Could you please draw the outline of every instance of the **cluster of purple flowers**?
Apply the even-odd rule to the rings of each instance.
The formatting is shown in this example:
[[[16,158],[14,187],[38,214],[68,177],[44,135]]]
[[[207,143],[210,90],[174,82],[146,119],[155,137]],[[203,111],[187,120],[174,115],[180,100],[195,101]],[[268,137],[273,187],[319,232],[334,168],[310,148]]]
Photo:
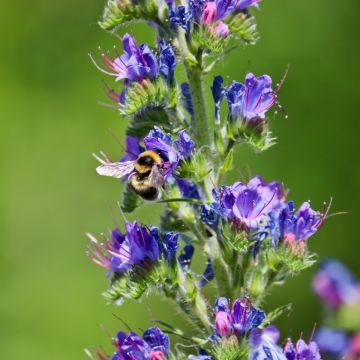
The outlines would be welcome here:
[[[215,308],[215,323],[216,335],[212,338],[215,339],[218,337],[227,338],[233,335],[238,337],[256,328],[263,323],[266,317],[266,314],[252,305],[250,299],[237,299],[230,309],[228,300],[223,297],[216,299]]]
[[[328,259],[323,261],[313,280],[313,288],[315,292],[320,298],[327,308],[327,314],[331,316],[336,314],[342,307],[357,306],[360,304],[360,283],[342,263],[334,259]],[[349,359],[360,357],[360,332],[352,332],[341,329],[341,327],[337,328],[323,327],[316,331],[315,338],[321,350],[328,355]],[[336,320],[332,322],[336,325]]]
[[[133,223],[126,221],[125,227],[127,231],[123,234],[118,228],[111,232],[111,240],[105,237],[103,238],[103,242],[100,242],[91,235],[88,235],[91,241],[88,254],[89,258],[98,265],[109,270],[114,273],[121,275],[135,266],[139,269],[143,269],[145,271],[149,271],[159,260],[162,255],[169,261],[173,259],[179,247],[178,238],[178,233],[171,232],[161,235],[157,227],[148,228],[140,224],[136,221]]]
[[[170,9],[170,21],[174,28],[175,27],[180,26],[189,32],[193,24],[194,26],[205,25],[210,31],[210,32],[220,37],[225,38],[229,35],[230,31],[229,27],[224,21],[228,16],[247,11],[250,6],[258,7],[259,0],[217,0],[213,1],[199,0],[188,0],[187,5],[176,6],[175,1],[167,1]]]
[[[115,56],[108,52],[106,53],[100,49],[103,60],[103,66],[99,66],[94,59],[94,63],[99,70],[108,75],[115,77],[116,81],[124,80],[124,89],[122,93],[118,94],[112,90],[107,91],[111,99],[118,103],[124,103],[126,95],[126,87],[131,85],[134,81],[145,85],[148,80],[152,81],[160,75],[172,86],[174,83],[174,71],[177,64],[177,60],[171,45],[162,40],[160,41],[159,46],[160,54],[158,58],[146,43],[138,46],[134,37],[126,33],[122,38],[124,54],[120,54],[114,46]]]
[[[211,210],[207,209],[203,210],[203,217],[206,223],[212,223],[216,214],[227,221],[231,221],[238,229],[246,229],[262,243],[266,237],[270,238],[275,248],[282,241],[295,253],[303,255],[305,251],[305,241],[319,229],[323,222],[326,215],[313,210],[308,202],[304,202],[296,212],[294,202],[286,200],[286,194],[282,190],[279,182],[275,181],[267,184],[260,176],[256,176],[247,183],[238,182],[230,186],[223,186],[214,192],[215,201],[211,206]]]
[[[170,353],[170,340],[168,335],[156,327],[148,328],[144,333],[142,338],[134,332],[127,334],[124,332],[120,331],[114,341],[114,345],[117,347],[117,351],[110,357],[101,350],[97,351],[96,354],[99,360],[165,360]]]
[[[234,81],[228,88],[223,87],[223,80],[221,76],[215,76],[212,89],[215,106],[215,117],[218,122],[220,119],[220,107],[225,96],[228,104],[229,112],[228,118],[232,121],[239,120],[243,129],[245,129],[249,126],[255,129],[259,126],[265,117],[266,112],[277,102],[277,94],[281,86],[278,86],[276,90],[272,90],[272,80],[270,76],[264,75],[257,77],[251,73],[247,73],[244,84],[239,82]]]

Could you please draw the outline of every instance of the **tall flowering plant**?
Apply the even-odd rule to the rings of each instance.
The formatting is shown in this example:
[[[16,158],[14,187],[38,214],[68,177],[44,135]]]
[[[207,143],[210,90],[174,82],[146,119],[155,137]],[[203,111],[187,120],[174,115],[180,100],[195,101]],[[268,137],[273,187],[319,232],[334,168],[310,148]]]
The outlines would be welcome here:
[[[124,149],[112,159],[106,153],[96,157],[99,162],[97,172],[101,175],[121,179],[125,185],[120,211],[126,216],[148,201],[164,204],[164,212],[157,226],[125,220],[124,226],[113,229],[100,239],[90,234],[88,256],[92,262],[105,269],[109,287],[103,295],[108,302],[119,306],[128,299],[140,300],[151,291],[157,291],[174,302],[193,325],[196,334],[192,337],[164,322],[162,327],[154,326],[141,333],[120,331],[113,341],[115,348],[111,355],[98,348],[87,352],[92,359],[156,360],[171,359],[320,359],[319,348],[314,340],[282,341],[278,330],[273,324],[278,317],[289,310],[288,304],[266,314],[261,308],[271,289],[312,265],[314,257],[309,248],[309,239],[319,230],[327,216],[327,207],[315,211],[307,200],[299,206],[289,199],[289,191],[278,181],[268,181],[259,175],[230,184],[223,183],[224,176],[232,170],[236,147],[246,143],[260,153],[276,143],[269,127],[269,113],[279,106],[278,97],[284,79],[274,85],[271,76],[248,73],[243,80],[226,81],[219,75],[213,77],[212,86],[207,89],[204,79],[215,65],[239,44],[252,45],[259,39],[253,14],[259,7],[259,0],[108,0],[99,25],[116,36],[117,47],[90,55],[95,66],[108,77],[106,92],[120,113],[120,121],[128,122]],[[122,25],[141,19],[157,32],[155,45],[140,44],[132,35],[122,33]],[[195,251],[204,255],[203,273],[197,273],[191,265]],[[184,70],[187,80],[181,84],[177,73]],[[206,93],[212,94],[212,104],[206,104]],[[215,289],[215,298],[207,289],[210,285]]]

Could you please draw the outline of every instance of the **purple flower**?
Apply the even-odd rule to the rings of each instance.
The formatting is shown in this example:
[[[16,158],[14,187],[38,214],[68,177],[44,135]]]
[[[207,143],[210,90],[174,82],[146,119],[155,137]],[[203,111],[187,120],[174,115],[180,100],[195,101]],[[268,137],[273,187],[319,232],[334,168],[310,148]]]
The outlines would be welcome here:
[[[246,300],[237,299],[233,305],[231,313],[232,323],[233,328],[236,335],[244,333],[256,328],[265,320],[266,316],[265,312],[258,309]]]
[[[315,340],[319,347],[322,353],[326,353],[333,356],[341,357],[349,351],[350,343],[349,338],[344,331],[334,329],[330,328],[321,328],[316,332],[315,336]]]
[[[300,206],[299,210],[295,213],[295,205],[293,201],[289,201],[288,203],[282,203],[281,206],[276,209],[269,214],[270,219],[267,226],[274,248],[280,241],[284,240],[286,245],[292,249],[301,252],[305,251],[305,241],[311,236],[317,232],[322,225],[327,214],[312,210],[309,202],[305,202]]]
[[[321,360],[321,357],[318,345],[315,341],[311,341],[308,345],[303,339],[298,340],[295,346],[289,338],[285,344],[284,351],[287,360]]]
[[[170,343],[169,336],[156,327],[152,327],[145,331],[143,338],[146,342],[148,344],[149,344],[153,352],[154,351],[161,352],[168,356],[170,352]]]
[[[230,310],[227,299],[222,297],[221,297],[216,300],[215,307],[216,316],[215,323],[215,328],[220,328],[220,332],[216,333],[220,336],[230,336],[232,332],[237,336],[239,336],[246,333],[262,324],[266,317],[266,314],[252,305],[249,299],[237,299]],[[227,320],[231,325],[230,329],[229,331]],[[228,317],[224,315],[228,313]]]
[[[246,184],[240,182],[236,183],[230,187],[224,187],[219,190],[218,197],[218,201],[221,209],[230,219],[239,221],[251,229],[256,229],[261,221],[268,218],[270,212],[280,205],[281,195],[281,187],[278,182],[266,183],[260,176],[256,176]]]
[[[218,21],[210,27],[210,32],[215,35],[219,37],[224,38],[228,37],[230,33],[230,29],[228,25],[222,21]]]
[[[191,138],[187,132],[186,130],[183,130],[178,133],[178,136],[179,140],[175,140],[174,142],[178,150],[183,158],[186,159],[190,157],[192,152],[193,151],[195,147],[195,143]]]
[[[250,335],[250,351],[249,360],[287,360],[281,348],[276,344],[279,340],[280,334],[277,328],[273,326],[269,326],[262,330],[254,329]]]
[[[101,67],[93,60],[94,63],[98,69],[107,74],[115,77],[117,81],[124,79],[130,81],[141,81],[145,79],[154,79],[159,74],[159,68],[157,60],[155,56],[148,46],[144,44],[137,46],[135,38],[128,34],[126,34],[122,39],[124,52],[121,56],[115,48],[116,56],[114,57],[109,53],[105,54],[101,49],[101,55],[102,55],[105,67]]]
[[[160,62],[159,60],[160,66],[159,71],[170,84],[174,84],[174,71],[177,64],[177,60],[173,50],[170,44],[168,44],[163,40],[162,39],[159,43],[160,51]]]
[[[344,304],[351,303],[355,301],[359,301],[360,296],[359,293],[359,286],[357,281],[345,266],[338,261],[333,259],[328,259],[323,262],[320,267],[313,280],[313,288],[316,294],[323,300],[325,304],[332,308],[337,308]]]
[[[110,271],[121,275],[135,265],[147,269],[157,262],[161,255],[161,249],[157,240],[148,230],[145,226],[140,225],[136,220],[134,223],[126,222],[126,232],[124,235],[117,229],[112,232],[112,242],[104,236],[103,243],[98,242],[93,236],[88,235],[91,241],[90,251],[88,254],[89,258],[96,264],[109,269]]]
[[[142,338],[140,336],[133,332],[127,335],[123,332],[119,332],[117,338],[117,343],[118,351],[113,355],[112,360],[130,360],[134,359],[141,360],[151,360],[151,354],[152,350],[148,343]]]
[[[276,103],[277,92],[279,88],[274,91],[272,88],[272,81],[269,75],[264,75],[257,77],[254,74],[250,73],[246,75],[245,84],[237,82],[233,82],[227,90],[226,93],[231,119],[235,120],[240,117],[241,122],[245,120],[243,124],[244,128],[250,123],[254,126],[259,126],[260,119],[264,119],[266,112]],[[253,125],[254,120],[252,119],[259,119]]]
[[[125,140],[126,144],[126,154],[122,157],[120,161],[123,162],[128,161],[132,161],[136,160],[141,153],[145,151],[145,149],[142,145],[141,147],[139,139],[135,136],[131,136],[127,135]]]
[[[158,328],[156,327],[152,327],[145,331],[143,338],[133,332],[128,335],[123,332],[119,332],[117,335],[116,344],[118,351],[110,358],[113,360],[164,360],[166,356],[168,356],[170,352],[170,342],[169,337]]]

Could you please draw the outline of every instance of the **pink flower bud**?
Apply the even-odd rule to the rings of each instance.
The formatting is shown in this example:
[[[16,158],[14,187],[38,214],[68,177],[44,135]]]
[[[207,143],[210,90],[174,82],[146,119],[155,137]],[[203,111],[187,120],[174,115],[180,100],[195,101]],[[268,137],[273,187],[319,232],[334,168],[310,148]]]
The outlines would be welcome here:
[[[217,333],[222,337],[229,337],[231,333],[231,327],[230,316],[227,312],[221,311],[216,314],[215,325]]]
[[[206,3],[204,8],[203,19],[202,19],[204,24],[210,24],[214,23],[216,19],[217,9],[216,3],[215,1],[211,1]]]
[[[153,351],[152,353],[151,351],[150,358],[152,360],[165,360],[165,356],[163,352],[161,351]]]
[[[228,25],[221,21],[219,21],[211,27],[210,30],[213,34],[215,34],[219,37],[225,38],[229,35],[230,31]]]

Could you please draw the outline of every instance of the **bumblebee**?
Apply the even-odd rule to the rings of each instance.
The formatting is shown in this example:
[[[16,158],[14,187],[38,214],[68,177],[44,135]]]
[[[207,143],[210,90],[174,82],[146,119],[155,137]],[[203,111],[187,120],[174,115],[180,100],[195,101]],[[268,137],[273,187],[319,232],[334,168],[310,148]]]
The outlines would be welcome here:
[[[135,161],[116,162],[114,163],[97,158],[102,164],[96,168],[97,173],[104,176],[119,178],[129,175],[129,185],[134,191],[136,193],[144,199],[150,201],[158,199],[160,194],[159,189],[164,185],[165,181],[164,177],[161,172],[163,165],[163,161],[159,155],[152,150],[141,153]]]

